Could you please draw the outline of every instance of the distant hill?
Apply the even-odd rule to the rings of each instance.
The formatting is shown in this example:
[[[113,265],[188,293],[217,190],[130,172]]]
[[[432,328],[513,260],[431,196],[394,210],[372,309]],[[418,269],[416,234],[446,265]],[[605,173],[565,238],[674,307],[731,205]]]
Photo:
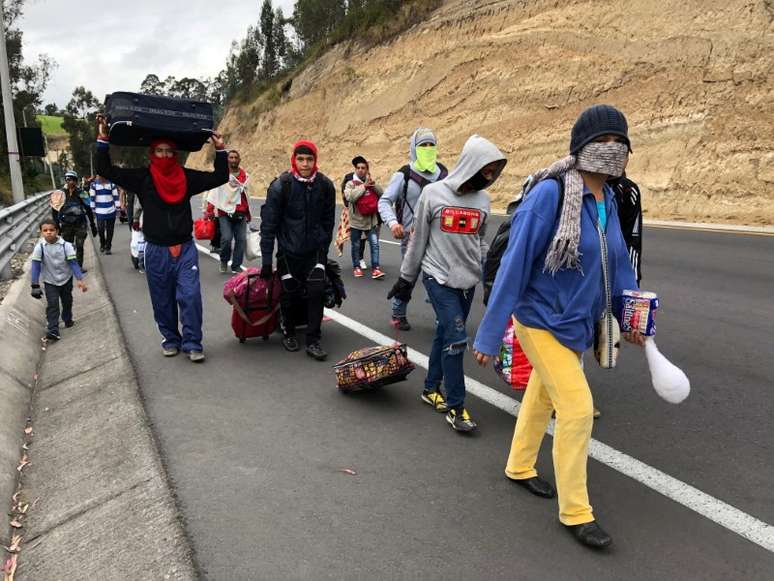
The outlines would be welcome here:
[[[255,102],[231,106],[220,124],[230,146],[240,150],[255,192],[261,193],[275,174],[288,167],[291,143],[300,138],[313,139],[319,145],[321,169],[336,181],[351,168],[348,161],[357,153],[371,159],[374,176],[383,183],[407,160],[409,136],[417,126],[427,126],[437,131],[441,161],[453,166],[467,137],[476,132],[494,141],[510,158],[502,178],[491,188],[495,204],[502,208],[515,195],[526,175],[568,153],[570,127],[581,110],[595,103],[611,103],[627,113],[634,152],[627,173],[642,186],[647,217],[774,225],[774,3],[770,0],[653,0],[645,3],[622,0],[447,0],[428,19],[386,43],[369,48],[352,42],[335,46],[285,86]],[[205,166],[206,154],[191,155],[189,165]]]

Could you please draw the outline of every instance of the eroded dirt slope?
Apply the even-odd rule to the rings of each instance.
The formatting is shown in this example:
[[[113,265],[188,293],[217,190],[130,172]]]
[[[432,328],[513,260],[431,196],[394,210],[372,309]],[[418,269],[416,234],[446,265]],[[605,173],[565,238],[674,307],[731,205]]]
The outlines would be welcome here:
[[[491,192],[500,207],[517,191],[524,176],[567,153],[571,124],[583,107],[602,102],[619,106],[629,118],[634,151],[628,174],[641,184],[648,217],[774,225],[774,2],[770,0],[541,1],[491,0],[448,0],[427,20],[386,44],[366,50],[357,44],[338,46],[297,77],[279,104],[268,109],[262,101],[230,108],[221,125],[230,145],[242,151],[245,167],[253,174],[255,190],[263,190],[271,178],[287,166],[290,146],[298,137],[311,138],[320,145],[322,170],[338,181],[355,153],[371,159],[373,172],[382,182],[407,159],[408,136],[418,126],[432,126],[440,137],[441,159],[453,164],[467,136],[475,132],[494,140],[510,158],[504,176]],[[188,165],[201,166],[207,161],[202,153],[192,157]]]

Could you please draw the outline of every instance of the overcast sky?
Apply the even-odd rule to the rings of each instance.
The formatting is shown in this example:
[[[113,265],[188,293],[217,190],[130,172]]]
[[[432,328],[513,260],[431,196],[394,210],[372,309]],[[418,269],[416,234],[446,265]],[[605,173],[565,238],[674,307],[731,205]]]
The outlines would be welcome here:
[[[26,0],[23,18],[16,24],[23,32],[23,54],[26,62],[33,63],[41,52],[47,54],[58,63],[44,97],[44,104],[54,101],[60,108],[65,106],[75,86],[84,85],[102,102],[105,95],[117,90],[136,91],[147,74],[153,73],[163,79],[170,74],[177,78],[214,76],[224,67],[232,40],[242,40],[249,25],[258,23],[261,0]],[[273,0],[273,4],[282,8],[287,16],[292,12],[293,0]]]

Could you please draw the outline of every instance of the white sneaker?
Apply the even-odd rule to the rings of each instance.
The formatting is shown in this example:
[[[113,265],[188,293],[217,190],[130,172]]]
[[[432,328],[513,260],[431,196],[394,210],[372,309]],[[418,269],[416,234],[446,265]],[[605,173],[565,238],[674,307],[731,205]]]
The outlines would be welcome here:
[[[367,265],[364,259],[361,259],[359,263],[359,267],[363,270],[367,270]]]

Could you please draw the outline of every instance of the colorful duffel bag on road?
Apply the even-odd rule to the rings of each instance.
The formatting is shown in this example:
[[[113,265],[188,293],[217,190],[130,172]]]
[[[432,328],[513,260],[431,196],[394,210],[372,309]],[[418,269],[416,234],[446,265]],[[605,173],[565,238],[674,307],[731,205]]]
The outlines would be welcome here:
[[[415,365],[408,359],[406,344],[397,343],[389,346],[375,346],[357,350],[349,354],[345,359],[334,365],[338,388],[344,392],[349,392],[374,388],[405,380],[410,372],[415,369]]]
[[[514,323],[512,319],[505,331],[499,354],[494,361],[494,367],[497,373],[505,382],[515,390],[525,390],[532,370],[532,366],[523,350],[517,337],[515,331]]]

